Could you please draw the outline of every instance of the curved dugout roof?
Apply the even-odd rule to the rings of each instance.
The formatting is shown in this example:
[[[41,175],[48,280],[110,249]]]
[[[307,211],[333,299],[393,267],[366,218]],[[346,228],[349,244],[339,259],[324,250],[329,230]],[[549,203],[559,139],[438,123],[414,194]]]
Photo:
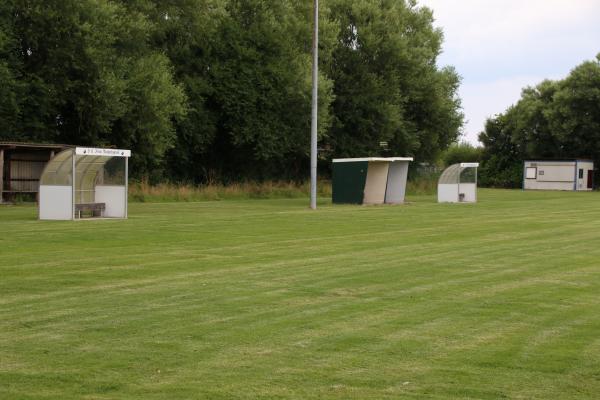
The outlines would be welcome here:
[[[462,173],[467,169],[472,168],[477,168],[479,163],[458,163],[452,165],[445,169],[438,180],[438,184],[456,184],[461,182],[460,178]]]
[[[57,154],[45,167],[40,179],[40,185],[55,185],[72,186],[73,164],[73,157],[76,152],[72,149],[67,149]],[[95,183],[97,174],[112,157],[110,156],[86,155],[78,155],[75,160],[76,179],[76,190],[93,190]]]
[[[55,155],[46,165],[40,178],[40,185],[71,185],[72,173],[72,158],[74,153],[72,149],[67,149]]]

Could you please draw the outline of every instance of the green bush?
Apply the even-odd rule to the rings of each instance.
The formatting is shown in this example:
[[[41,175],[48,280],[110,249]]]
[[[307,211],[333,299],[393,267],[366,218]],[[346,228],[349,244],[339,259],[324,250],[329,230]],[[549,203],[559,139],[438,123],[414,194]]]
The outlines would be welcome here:
[[[442,159],[445,166],[463,162],[480,162],[482,154],[482,148],[474,146],[468,143],[464,142],[452,144],[442,155]]]

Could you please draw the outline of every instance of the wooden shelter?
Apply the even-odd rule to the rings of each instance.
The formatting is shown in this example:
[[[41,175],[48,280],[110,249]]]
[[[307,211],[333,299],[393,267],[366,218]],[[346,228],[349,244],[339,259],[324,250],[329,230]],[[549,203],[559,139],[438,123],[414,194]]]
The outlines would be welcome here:
[[[32,200],[36,199],[39,191],[39,183],[40,177],[48,161],[54,157],[54,155],[72,146],[61,144],[50,144],[28,143],[10,142],[0,141],[0,203],[13,200],[18,196],[25,196],[31,198]]]

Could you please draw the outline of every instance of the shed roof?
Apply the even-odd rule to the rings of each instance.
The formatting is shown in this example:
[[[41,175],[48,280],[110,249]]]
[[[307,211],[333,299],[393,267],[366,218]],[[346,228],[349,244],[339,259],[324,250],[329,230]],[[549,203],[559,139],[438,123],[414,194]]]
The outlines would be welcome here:
[[[574,158],[572,159],[527,159],[523,161],[526,162],[580,162],[578,161],[585,162],[593,162],[595,161],[591,159],[579,158]]]
[[[18,148],[41,149],[63,149],[75,147],[76,146],[64,144],[46,143],[38,143],[18,142],[4,141],[0,141],[0,148]]]
[[[334,159],[331,161],[335,163],[344,162],[383,162],[406,161],[413,161],[413,157],[369,157],[365,158],[350,158]]]

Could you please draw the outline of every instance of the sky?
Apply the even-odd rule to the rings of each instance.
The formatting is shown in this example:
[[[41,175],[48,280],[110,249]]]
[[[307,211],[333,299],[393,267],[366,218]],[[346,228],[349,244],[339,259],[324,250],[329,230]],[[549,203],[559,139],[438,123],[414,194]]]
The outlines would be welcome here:
[[[545,79],[563,79],[576,66],[587,60],[592,60],[600,51],[600,0],[419,0],[419,4],[433,9],[435,19],[434,26],[442,28],[444,35],[443,52],[438,60],[438,66],[453,65],[462,79],[459,92],[465,117],[465,125],[462,140],[478,145],[478,133],[483,130],[486,119],[502,112],[519,100],[521,91],[525,86],[534,86]]]

